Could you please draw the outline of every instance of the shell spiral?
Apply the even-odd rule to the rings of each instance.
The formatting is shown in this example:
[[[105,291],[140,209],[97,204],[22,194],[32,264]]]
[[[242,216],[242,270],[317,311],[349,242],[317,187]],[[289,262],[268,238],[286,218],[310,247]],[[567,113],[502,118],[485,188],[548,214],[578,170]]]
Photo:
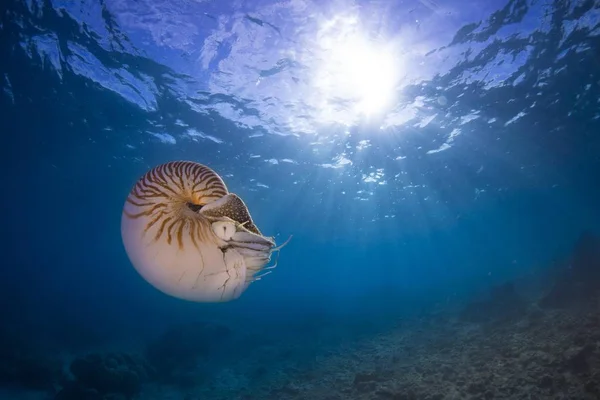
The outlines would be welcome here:
[[[209,167],[191,161],[176,161],[160,165],[150,170],[140,178],[131,190],[125,202],[121,220],[121,234],[125,249],[131,262],[140,275],[154,287],[167,294],[181,299],[202,302],[222,302],[238,298],[263,268],[269,263],[272,252],[276,250],[274,241],[262,235],[252,220],[246,206],[238,196],[229,192],[221,177]]]

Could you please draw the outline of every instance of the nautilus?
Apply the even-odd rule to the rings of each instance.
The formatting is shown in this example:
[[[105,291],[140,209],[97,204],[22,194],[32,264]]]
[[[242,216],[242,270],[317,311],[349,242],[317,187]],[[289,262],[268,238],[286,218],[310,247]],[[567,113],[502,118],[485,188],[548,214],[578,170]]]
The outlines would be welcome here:
[[[126,199],[121,218],[121,234],[125,249],[130,261],[141,276],[157,289],[176,298],[199,302],[224,302],[236,299],[254,282],[270,271],[276,265],[269,265],[273,254],[286,244],[276,246],[274,239],[263,235],[254,223],[246,205],[238,195],[229,192],[222,178],[207,166],[192,161],[174,161],[157,166],[146,173],[134,185]]]

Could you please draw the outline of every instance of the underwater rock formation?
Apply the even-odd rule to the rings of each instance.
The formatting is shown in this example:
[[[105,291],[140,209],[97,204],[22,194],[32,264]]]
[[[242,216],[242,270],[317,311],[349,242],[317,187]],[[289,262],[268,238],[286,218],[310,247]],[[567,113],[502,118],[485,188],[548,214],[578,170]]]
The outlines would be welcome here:
[[[524,313],[527,308],[527,304],[523,298],[517,293],[514,283],[508,282],[492,288],[488,299],[469,303],[463,310],[460,315],[461,321],[480,323],[480,322],[501,321],[518,317]]]
[[[194,379],[198,380],[202,377],[191,376],[199,361],[213,354],[221,343],[230,336],[231,332],[227,327],[201,322],[176,326],[169,329],[155,341],[149,344],[146,351],[146,356],[150,364],[156,369],[159,380],[168,383],[191,384]]]
[[[151,368],[142,360],[125,353],[109,353],[107,354],[92,354],[74,359],[69,367],[75,380],[68,382],[65,386],[56,396],[56,400],[87,399],[104,399],[121,397],[125,399],[131,399],[140,393],[142,383],[148,381],[154,374]]]
[[[567,307],[576,304],[584,304],[600,292],[600,238],[589,232],[583,232],[575,245],[573,253],[568,259],[564,268],[560,271],[556,280],[549,292],[540,300],[539,305],[544,308],[554,308]]]

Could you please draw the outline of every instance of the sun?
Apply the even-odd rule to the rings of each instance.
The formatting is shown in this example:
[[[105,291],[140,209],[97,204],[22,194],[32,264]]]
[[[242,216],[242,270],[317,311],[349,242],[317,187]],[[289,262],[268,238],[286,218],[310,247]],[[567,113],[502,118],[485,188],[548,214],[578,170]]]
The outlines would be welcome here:
[[[357,18],[353,17],[338,17],[324,23],[319,33],[317,42],[322,54],[319,64],[315,72],[315,85],[321,93],[324,107],[334,108],[338,106],[349,107],[351,112],[355,115],[369,116],[384,112],[394,98],[402,67],[397,49],[393,42],[386,42],[381,38],[370,37],[359,25]]]

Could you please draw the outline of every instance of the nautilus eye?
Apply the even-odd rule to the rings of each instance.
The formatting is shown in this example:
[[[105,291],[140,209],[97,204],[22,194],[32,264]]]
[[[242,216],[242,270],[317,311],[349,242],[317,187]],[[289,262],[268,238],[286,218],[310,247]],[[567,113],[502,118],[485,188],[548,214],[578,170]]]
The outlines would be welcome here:
[[[213,231],[220,239],[227,241],[231,240],[236,231],[236,224],[232,221],[217,221],[212,224]]]
[[[166,294],[186,300],[202,302],[220,302],[236,299],[243,293],[250,283],[260,278],[259,273],[266,269],[273,253],[283,246],[276,247],[273,239],[263,236],[255,225],[245,204],[237,195],[228,192],[226,185],[218,174],[204,165],[187,161],[177,161],[160,165],[152,169],[139,179],[130,192],[124,206],[121,222],[121,233],[125,249],[131,262],[140,275],[152,285]]]

